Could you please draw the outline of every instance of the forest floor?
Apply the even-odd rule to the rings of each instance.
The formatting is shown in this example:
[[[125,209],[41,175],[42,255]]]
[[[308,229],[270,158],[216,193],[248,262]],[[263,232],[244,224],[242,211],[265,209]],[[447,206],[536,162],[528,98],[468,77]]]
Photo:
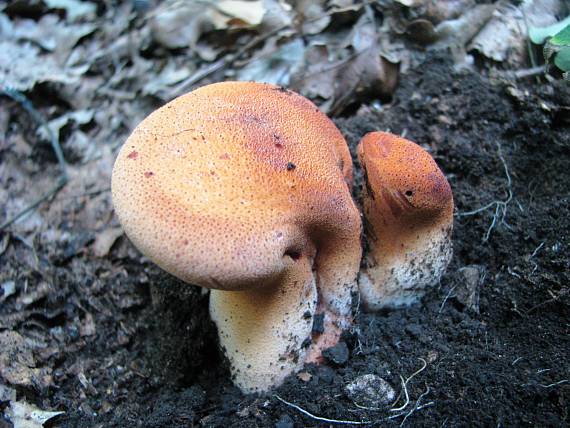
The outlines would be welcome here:
[[[448,55],[428,55],[401,75],[396,90],[380,110],[365,106],[334,119],[353,151],[366,131],[386,130],[403,135],[429,149],[452,185],[456,208],[453,237],[454,257],[441,283],[416,306],[377,314],[358,312],[354,328],[342,338],[349,351],[318,366],[309,365],[267,395],[244,395],[232,384],[208,314],[208,295],[173,278],[142,257],[122,233],[112,210],[108,179],[118,144],[108,144],[87,162],[75,155],[86,152],[84,140],[61,126],[70,180],[63,189],[24,219],[0,232],[0,409],[0,428],[13,426],[8,413],[13,402],[25,402],[43,410],[65,412],[45,424],[58,427],[185,427],[284,427],[326,426],[350,422],[366,426],[567,426],[570,422],[570,99],[570,85],[557,79],[509,79],[488,77],[476,71],[456,68]],[[23,102],[5,97],[0,100],[0,130],[7,136],[0,152],[4,198],[46,192],[56,183],[60,169],[48,143],[34,144],[37,126]],[[399,398],[393,405],[364,406],[346,392],[346,385],[365,373],[378,375],[392,386]],[[49,87],[41,86],[28,93],[28,101],[47,114],[70,106],[63,102],[49,110],[47,100],[55,99]],[[99,103],[91,115],[104,114],[106,119],[129,114],[124,110],[103,113]],[[86,120],[74,129],[88,135],[97,126]],[[357,201],[361,193],[361,171],[355,161]]]

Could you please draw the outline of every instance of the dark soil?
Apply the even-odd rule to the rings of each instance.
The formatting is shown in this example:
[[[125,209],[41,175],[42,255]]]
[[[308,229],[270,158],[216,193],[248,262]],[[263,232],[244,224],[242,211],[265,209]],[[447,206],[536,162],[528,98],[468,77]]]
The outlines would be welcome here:
[[[357,116],[336,121],[352,148],[368,130],[390,130],[429,147],[453,187],[457,213],[454,232],[454,258],[440,286],[424,298],[421,305],[381,314],[358,313],[354,331],[347,333],[341,348],[330,351],[330,362],[319,367],[309,365],[300,377],[293,375],[279,389],[265,396],[245,396],[231,384],[207,310],[208,297],[199,288],[183,285],[141,257],[125,238],[121,238],[104,259],[83,250],[97,235],[73,223],[73,205],[62,217],[62,227],[71,235],[65,247],[42,238],[29,243],[13,235],[0,237],[7,244],[0,259],[2,268],[32,291],[49,282],[50,291],[26,306],[18,299],[9,298],[0,305],[0,331],[15,331],[37,345],[33,348],[36,367],[48,368],[53,380],[36,379],[32,386],[20,386],[18,396],[41,407],[67,411],[49,424],[55,427],[176,427],[180,426],[271,427],[329,426],[280,401],[276,395],[322,418],[369,422],[374,426],[567,426],[570,420],[570,235],[570,91],[567,83],[494,82],[471,72],[455,72],[445,60],[434,59],[403,76],[392,103],[379,113],[361,111]],[[364,374],[378,374],[400,392],[404,380],[425,366],[407,384],[410,403],[402,412],[359,408],[345,393],[345,384]],[[394,408],[405,405],[404,393]],[[0,420],[0,427],[11,426],[7,420]]]

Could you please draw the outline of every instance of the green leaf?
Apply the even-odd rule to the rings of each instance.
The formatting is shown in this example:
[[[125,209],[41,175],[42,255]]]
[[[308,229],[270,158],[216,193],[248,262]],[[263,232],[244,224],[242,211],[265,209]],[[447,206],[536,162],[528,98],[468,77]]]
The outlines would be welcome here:
[[[570,16],[561,21],[552,25],[545,27],[529,27],[529,37],[533,43],[538,44],[543,44],[547,38],[555,35],[570,25]]]
[[[570,24],[563,29],[552,37],[549,41],[551,44],[559,46],[570,46]]]
[[[570,71],[570,46],[565,46],[559,50],[554,59],[554,63],[558,68],[564,72],[566,72]]]

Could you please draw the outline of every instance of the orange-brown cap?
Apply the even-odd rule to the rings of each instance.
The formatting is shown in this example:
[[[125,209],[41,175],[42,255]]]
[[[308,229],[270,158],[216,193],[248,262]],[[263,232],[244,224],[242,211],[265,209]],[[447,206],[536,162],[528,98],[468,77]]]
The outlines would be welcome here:
[[[425,287],[438,281],[451,257],[451,246],[450,235],[453,219],[453,197],[449,183],[429,153],[413,142],[386,132],[371,132],[363,138],[358,147],[358,157],[366,175],[366,189],[363,203],[367,226],[367,235],[370,251],[367,257],[369,267],[361,275],[360,287],[367,307],[376,308],[387,306],[395,306],[418,299]]]
[[[245,291],[258,289],[266,291],[288,286],[283,281],[293,278],[296,286],[305,287],[313,282],[322,295],[340,293],[342,302],[332,299],[326,306],[347,315],[348,296],[358,270],[360,218],[347,185],[352,176],[352,164],[347,145],[335,125],[308,100],[292,92],[273,85],[248,82],[224,82],[203,87],[178,98],[151,114],[132,133],[118,155],[112,177],[112,194],[116,212],[129,238],[148,257],[168,272],[191,284],[222,290]],[[244,390],[267,389],[274,370],[264,363],[259,366],[235,355],[229,355],[237,382]],[[278,308],[273,301],[267,304],[274,313],[264,317],[269,329],[281,322],[287,313],[288,324],[295,322],[309,324],[303,334],[310,335],[311,318],[304,313],[314,314],[315,302],[299,302],[296,308]],[[221,339],[237,324],[221,320],[219,307],[228,305],[227,298],[215,311]],[[293,370],[303,358],[296,352],[285,372]],[[257,374],[251,378],[239,378],[249,363]],[[275,340],[287,341],[285,327]],[[284,358],[281,350],[265,359]],[[245,326],[249,321],[245,312],[239,312]],[[301,319],[291,319],[290,312],[300,312]],[[345,241],[354,241],[350,246],[334,245]],[[230,294],[239,300],[243,294]],[[247,334],[243,327],[238,334]],[[222,340],[222,346],[231,347]]]

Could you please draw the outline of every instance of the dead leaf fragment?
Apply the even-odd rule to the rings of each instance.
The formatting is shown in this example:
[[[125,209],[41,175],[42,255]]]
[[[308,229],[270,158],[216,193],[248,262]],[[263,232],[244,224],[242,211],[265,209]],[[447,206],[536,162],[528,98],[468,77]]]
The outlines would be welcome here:
[[[10,280],[0,284],[0,290],[1,288],[2,292],[0,295],[0,303],[4,301],[10,296],[16,293],[16,286],[15,281]]]
[[[11,388],[9,388],[4,385],[0,383],[0,403],[11,401],[15,401],[16,399],[16,390]]]
[[[55,83],[70,84],[79,82],[79,77],[87,71],[88,66],[82,66],[71,68],[68,67],[64,68],[59,65],[49,56],[41,55],[38,48],[28,43],[18,44],[11,41],[0,41],[0,80],[4,85],[20,91],[26,91],[32,89],[36,83]]]
[[[33,386],[39,389],[44,389],[54,384],[51,375],[51,370],[47,368],[36,368],[36,363],[32,351],[32,346],[19,334],[13,331],[4,331],[0,333],[0,374],[9,384],[21,386]]]
[[[507,6],[501,7],[496,10],[492,18],[471,42],[469,49],[474,50],[487,58],[497,62],[507,61],[511,67],[521,66],[526,63],[527,49],[527,26],[545,26],[555,23],[563,3],[559,0],[526,0],[519,7]]]
[[[325,1],[303,0],[296,3],[296,9],[301,16],[302,22],[302,32],[305,34],[317,34],[322,32],[331,22],[331,16],[325,13]]]
[[[190,1],[186,2],[174,1],[167,1],[155,10],[150,20],[151,36],[160,44],[170,49],[187,48],[195,48],[202,34],[215,29],[220,30],[235,27],[255,28],[262,23],[266,10],[263,1],[224,0],[219,2],[206,2]]]
[[[262,0],[253,1],[235,0],[222,0],[224,1],[214,2],[216,10],[225,16],[223,17],[218,17],[214,15],[213,21],[218,29],[225,28],[233,21],[234,25],[236,20],[240,21],[246,26],[254,27],[258,25],[262,22],[265,12],[265,8]]]
[[[304,66],[302,70],[297,71],[291,78],[291,88],[296,91],[313,100],[317,99],[328,100],[332,98],[336,84],[338,66],[329,59],[332,57],[327,44],[315,42],[305,49],[303,61]]]
[[[96,332],[96,326],[95,324],[93,315],[91,313],[87,312],[83,320],[80,325],[80,334],[82,337],[89,336],[93,336]]]
[[[214,28],[207,14],[208,8],[195,2],[166,2],[155,11],[150,20],[150,24],[151,34],[154,40],[163,46],[170,49],[187,48],[187,47],[194,48],[202,33]]]
[[[47,125],[53,134],[59,139],[60,132],[62,128],[63,128],[71,122],[73,122],[79,125],[83,125],[87,124],[93,120],[94,114],[94,110],[79,110],[69,113],[65,114],[55,119],[49,121]],[[45,128],[46,127],[39,127],[37,131],[38,135],[45,140],[49,140],[49,137]]]
[[[96,4],[87,1],[71,0],[43,0],[46,5],[51,9],[62,9],[66,11],[66,19],[71,22],[81,19],[92,19],[95,17],[96,9]]]
[[[110,250],[118,238],[124,234],[122,227],[113,227],[105,230],[97,235],[93,244],[92,247],[93,252],[96,257],[103,257],[107,256]]]
[[[40,409],[35,406],[24,401],[12,401],[9,408],[6,411],[6,415],[10,420],[15,428],[42,428],[47,421],[57,416],[66,413],[62,411],[45,411]]]
[[[255,81],[287,86],[290,82],[290,76],[297,70],[301,63],[304,52],[304,41],[300,38],[296,38],[288,42],[283,44],[271,52],[251,62],[237,72],[237,79],[244,81]]]

